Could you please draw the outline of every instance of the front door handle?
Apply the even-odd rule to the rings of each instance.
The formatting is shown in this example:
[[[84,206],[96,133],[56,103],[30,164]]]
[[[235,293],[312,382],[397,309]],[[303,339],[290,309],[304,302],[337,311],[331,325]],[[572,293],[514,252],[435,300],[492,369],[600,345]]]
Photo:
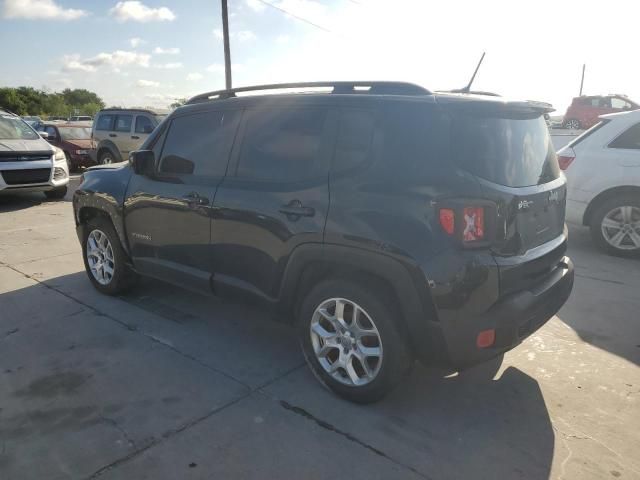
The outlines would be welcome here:
[[[201,196],[196,192],[192,192],[183,196],[182,199],[186,201],[190,207],[197,206],[205,206],[209,204],[209,198]]]
[[[131,139],[136,139],[136,140],[140,138],[139,136],[135,135],[131,136]]]
[[[307,207],[303,206],[299,200],[294,200],[285,205],[284,205],[279,209],[280,213],[285,214],[288,218],[293,220],[298,218],[302,216],[309,217],[313,217],[315,214],[315,209],[311,207]]]
[[[110,132],[109,137],[117,137],[117,134],[111,133]]]

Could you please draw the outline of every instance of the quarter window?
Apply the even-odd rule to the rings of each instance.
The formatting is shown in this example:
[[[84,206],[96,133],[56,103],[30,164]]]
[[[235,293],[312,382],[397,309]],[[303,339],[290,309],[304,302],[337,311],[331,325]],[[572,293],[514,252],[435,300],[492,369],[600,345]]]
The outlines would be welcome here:
[[[118,115],[116,121],[114,130],[120,132],[130,132],[132,123],[132,115]]]
[[[216,111],[194,114],[176,118],[171,121],[164,145],[160,167],[160,172],[166,174],[183,175],[223,176],[226,171],[229,153],[232,145],[239,118],[239,113],[235,111]]]
[[[321,142],[327,111],[322,108],[295,108],[290,109],[250,110],[238,166],[237,176],[252,179],[290,182],[312,177],[319,173],[320,168],[319,163]]]
[[[113,127],[115,116],[110,114],[104,114],[106,115],[101,115],[98,119],[96,125],[96,130],[113,130]]]
[[[614,141],[609,144],[609,148],[627,149],[640,150],[640,124],[636,124],[617,137]]]

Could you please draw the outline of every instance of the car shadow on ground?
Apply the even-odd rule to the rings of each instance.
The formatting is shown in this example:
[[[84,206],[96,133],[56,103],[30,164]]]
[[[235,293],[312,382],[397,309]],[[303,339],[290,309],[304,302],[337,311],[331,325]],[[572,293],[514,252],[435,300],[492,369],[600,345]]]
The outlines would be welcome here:
[[[3,193],[0,197],[0,213],[13,212],[26,209],[40,205],[44,203],[50,203],[63,201],[67,202],[71,202],[71,195],[68,193],[66,197],[62,200],[50,200],[45,197],[44,193],[40,192],[31,192],[27,193],[15,193],[9,194]]]
[[[0,431],[15,431],[15,418],[23,418],[30,407],[35,412],[13,438],[3,438],[10,452],[28,452],[43,441],[37,432],[47,432],[47,443],[54,445],[73,437],[74,446],[93,439],[95,424],[100,424],[111,403],[125,403],[130,390],[137,391],[129,369],[107,369],[105,365],[136,363],[134,350],[121,348],[134,336],[140,343],[140,362],[150,348],[174,357],[176,353],[195,362],[183,364],[185,378],[193,378],[194,384],[180,387],[185,391],[201,391],[201,377],[191,377],[189,370],[206,366],[244,384],[258,376],[252,389],[278,402],[291,420],[302,418],[351,441],[356,456],[363,447],[428,478],[549,478],[554,450],[554,432],[538,382],[517,368],[507,367],[495,380],[484,378],[478,369],[445,379],[440,371],[417,366],[409,378],[380,403],[367,406],[351,405],[322,388],[307,369],[300,367],[295,336],[283,333],[283,325],[267,321],[263,312],[174,289],[158,282],[146,282],[139,291],[117,299],[96,294],[82,272],[45,280],[48,288],[36,285],[0,294],[0,304],[9,309],[0,325],[1,357],[11,381],[0,382],[0,398],[5,398],[0,423]],[[130,415],[118,419],[118,425],[134,439],[142,436],[132,418],[141,415],[160,425],[174,414],[184,415],[185,405],[154,407],[127,405]],[[24,397],[46,377],[48,391],[57,392],[56,381],[68,381],[64,371],[83,371],[82,388],[60,386],[62,393],[43,399]],[[51,413],[80,405],[93,405],[80,423],[71,421],[50,428]],[[146,381],[144,398],[160,398],[168,387],[166,383]],[[238,357],[253,355],[246,368],[257,368],[244,378],[236,372]],[[153,316],[161,301],[173,302],[174,308]],[[122,390],[103,395],[105,390],[94,385],[123,385]],[[140,319],[145,298],[151,299],[153,308],[143,308],[149,319]],[[37,461],[53,463],[40,467],[55,469],[54,457],[46,456]],[[160,379],[164,374],[151,368],[144,375]],[[171,425],[152,429],[154,437]],[[79,312],[89,307],[90,317]],[[319,472],[307,472],[315,478]],[[215,415],[226,415],[223,409]]]

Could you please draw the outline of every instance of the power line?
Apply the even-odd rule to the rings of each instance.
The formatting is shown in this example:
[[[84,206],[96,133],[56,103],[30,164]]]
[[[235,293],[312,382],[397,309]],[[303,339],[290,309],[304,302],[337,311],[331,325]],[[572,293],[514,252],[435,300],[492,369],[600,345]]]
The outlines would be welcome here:
[[[322,26],[312,22],[302,17],[296,15],[284,9],[265,0],[257,0],[261,3],[276,9],[298,20],[306,23],[328,33],[332,31]]]

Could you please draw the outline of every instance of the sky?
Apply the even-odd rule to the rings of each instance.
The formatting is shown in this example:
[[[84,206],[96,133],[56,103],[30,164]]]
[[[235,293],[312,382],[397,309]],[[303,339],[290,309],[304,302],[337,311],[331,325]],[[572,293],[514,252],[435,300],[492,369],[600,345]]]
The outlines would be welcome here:
[[[640,102],[640,64],[637,60],[637,32],[633,25],[640,12],[638,0],[585,0],[578,2],[547,0],[229,0],[233,86],[283,82],[327,80],[400,80],[414,82],[432,90],[458,88],[466,85],[482,52],[487,53],[473,88],[495,92],[503,96],[551,102],[561,115],[579,90],[582,65],[586,63],[584,94],[624,93]],[[0,87],[25,85],[57,91],[67,88],[85,88],[97,92],[108,105],[161,107],[201,92],[224,88],[223,53],[220,0],[0,0]]]

